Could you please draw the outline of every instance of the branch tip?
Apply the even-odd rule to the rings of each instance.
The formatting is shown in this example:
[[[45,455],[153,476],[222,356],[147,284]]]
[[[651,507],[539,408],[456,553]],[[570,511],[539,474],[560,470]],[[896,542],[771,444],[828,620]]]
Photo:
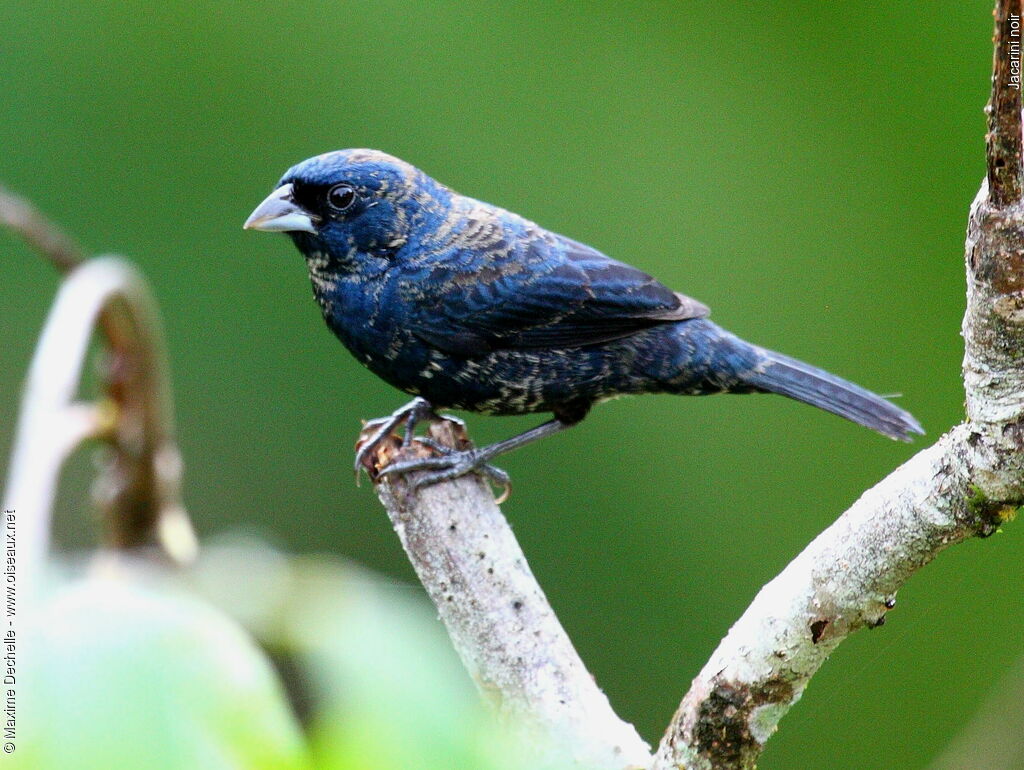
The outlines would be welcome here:
[[[988,120],[988,132],[986,136],[987,170],[990,202],[998,208],[1016,204],[1022,199],[1022,144],[1021,95],[1022,81],[1021,58],[1021,0],[997,0],[993,14],[995,19],[992,88],[990,100],[985,110]]]
[[[14,232],[55,266],[60,273],[66,274],[84,261],[84,252],[80,246],[59,227],[44,216],[33,204],[0,185],[0,224]]]

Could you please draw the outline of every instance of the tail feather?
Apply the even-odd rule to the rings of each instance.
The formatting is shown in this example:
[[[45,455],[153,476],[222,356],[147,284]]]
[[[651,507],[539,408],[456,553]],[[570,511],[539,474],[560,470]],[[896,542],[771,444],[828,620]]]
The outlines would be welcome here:
[[[758,366],[742,375],[743,381],[758,389],[786,396],[821,408],[897,440],[910,441],[913,434],[923,434],[924,430],[911,414],[872,392],[823,370],[776,352],[765,350]]]

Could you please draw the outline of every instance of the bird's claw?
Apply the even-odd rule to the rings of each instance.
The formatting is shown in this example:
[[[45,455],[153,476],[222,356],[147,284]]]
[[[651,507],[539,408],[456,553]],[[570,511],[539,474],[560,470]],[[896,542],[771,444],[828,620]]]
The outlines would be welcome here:
[[[477,473],[503,490],[495,502],[502,503],[507,499],[511,491],[510,477],[506,472],[486,462],[488,456],[475,449],[455,449],[432,438],[415,436],[416,424],[425,419],[439,419],[426,399],[417,398],[386,417],[365,421],[357,446],[354,466],[357,484],[364,469],[375,482],[388,475],[397,476],[413,471],[430,471],[419,476],[410,484],[413,491],[437,483],[458,478],[471,472]],[[377,471],[374,460],[385,441],[392,440],[397,447],[398,439],[393,433],[403,422],[405,426],[401,446],[405,450],[415,443],[434,452],[434,456],[392,461]],[[451,439],[458,445],[465,442],[465,423],[457,418],[445,415],[444,420],[454,428]]]
[[[439,453],[437,456],[406,460],[391,463],[379,472],[378,477],[402,475],[415,471],[431,471],[418,476],[410,485],[414,492],[424,487],[458,478],[471,472],[475,472],[503,490],[496,501],[499,505],[507,499],[511,491],[511,480],[507,472],[486,462],[485,458],[475,449],[455,450],[427,437],[415,437],[414,441]]]
[[[398,426],[405,422],[405,428],[402,445],[404,448],[410,446],[414,438],[414,432],[417,424],[424,419],[436,417],[432,407],[426,399],[417,397],[397,410],[387,417],[371,419],[365,422],[357,444],[354,465],[355,478],[358,487],[361,470],[367,470],[368,475],[372,475],[372,457]],[[361,438],[369,433],[368,439]]]

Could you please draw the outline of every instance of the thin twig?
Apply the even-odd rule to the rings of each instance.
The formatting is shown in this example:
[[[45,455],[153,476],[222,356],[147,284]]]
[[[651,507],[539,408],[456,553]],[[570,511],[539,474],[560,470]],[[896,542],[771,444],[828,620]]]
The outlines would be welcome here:
[[[1021,62],[1022,54],[1021,0],[997,0],[994,12],[995,21],[992,86],[990,101],[986,108],[988,119],[987,150],[987,169],[990,199],[994,206],[999,207],[1015,204],[1021,200],[1022,177],[1022,150],[1021,97],[1022,79]]]
[[[84,251],[74,240],[48,219],[28,201],[0,186],[0,225],[16,233],[51,262],[61,273],[65,274],[84,261]]]

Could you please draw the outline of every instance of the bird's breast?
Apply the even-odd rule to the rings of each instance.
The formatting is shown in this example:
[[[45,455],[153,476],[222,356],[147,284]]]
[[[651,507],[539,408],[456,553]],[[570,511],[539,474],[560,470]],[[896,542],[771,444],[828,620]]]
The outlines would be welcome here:
[[[342,275],[319,280],[311,273],[313,291],[328,326],[358,361],[379,376],[400,387],[397,381],[408,379],[409,373],[426,365],[425,353],[410,330],[410,308],[398,299],[398,286],[385,276]]]

